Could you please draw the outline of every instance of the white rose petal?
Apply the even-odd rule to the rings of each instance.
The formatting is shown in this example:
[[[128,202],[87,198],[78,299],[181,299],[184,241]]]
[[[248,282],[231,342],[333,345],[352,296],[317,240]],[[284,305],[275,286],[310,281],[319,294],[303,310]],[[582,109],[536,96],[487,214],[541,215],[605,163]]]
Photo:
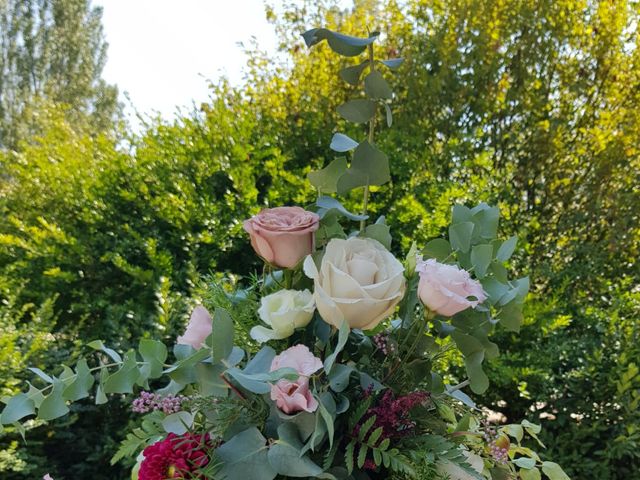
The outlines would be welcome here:
[[[270,327],[258,326],[252,328],[250,335],[253,339],[261,343],[274,339],[282,339],[291,336],[297,328],[305,327],[310,321],[315,310],[314,300],[313,296],[309,290],[300,291],[292,290],[282,290],[262,298],[258,313],[262,321]]]
[[[392,314],[399,301],[403,298],[405,288],[404,267],[379,241],[367,238],[352,237],[348,239],[332,239],[327,246],[319,270],[311,256],[306,257],[304,264],[304,273],[314,280],[314,296],[317,308],[324,321],[338,328],[345,319],[351,328],[370,329]]]

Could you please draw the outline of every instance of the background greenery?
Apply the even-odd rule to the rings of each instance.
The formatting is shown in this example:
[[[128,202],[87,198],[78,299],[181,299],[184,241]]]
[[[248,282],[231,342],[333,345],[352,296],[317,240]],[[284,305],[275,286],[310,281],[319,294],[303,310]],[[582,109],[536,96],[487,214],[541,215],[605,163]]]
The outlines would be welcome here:
[[[101,32],[100,11],[86,0],[0,1],[0,267],[0,387],[5,394],[22,388],[26,366],[48,367],[76,357],[85,342],[99,337],[123,349],[145,336],[172,341],[202,291],[202,276],[214,272],[246,275],[257,266],[240,221],[266,206],[311,202],[315,196],[304,175],[328,163],[335,155],[327,148],[333,132],[357,133],[332,112],[354,92],[335,75],[344,62],[323,46],[308,52],[298,34],[318,25],[363,36],[368,28],[382,30],[386,56],[407,58],[391,82],[396,93],[393,129],[378,132],[378,141],[391,158],[392,184],[372,192],[372,214],[385,214],[396,233],[395,253],[444,233],[452,203],[485,201],[501,207],[503,235],[518,234],[521,240],[516,266],[534,281],[522,332],[498,334],[502,356],[488,365],[492,386],[480,402],[514,421],[524,417],[543,423],[547,455],[577,479],[630,479],[640,471],[640,273],[637,262],[640,246],[640,3],[630,0],[459,0],[357,1],[354,10],[341,11],[330,1],[305,1],[265,8],[281,39],[279,56],[271,58],[255,47],[247,50],[246,84],[233,87],[223,80],[211,86],[211,101],[174,122],[152,121],[136,136],[119,119],[115,88],[100,80],[106,46]],[[123,402],[99,408],[88,404],[52,426],[31,425],[25,449],[18,433],[9,429],[0,434],[0,473],[6,479],[36,478],[48,471],[55,478],[127,479],[127,469],[107,464],[125,430],[129,410]]]

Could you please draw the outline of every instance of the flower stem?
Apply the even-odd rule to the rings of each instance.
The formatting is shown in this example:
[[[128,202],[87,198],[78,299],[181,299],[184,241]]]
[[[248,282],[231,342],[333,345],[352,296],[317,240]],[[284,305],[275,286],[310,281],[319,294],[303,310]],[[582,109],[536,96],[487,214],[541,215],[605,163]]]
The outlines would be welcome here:
[[[368,143],[373,144],[374,140],[375,126],[376,122],[377,110],[376,108],[376,112],[373,116],[369,121]],[[367,216],[369,194],[370,194],[369,184],[368,183],[364,186],[363,199],[363,206],[362,215]],[[371,72],[375,71],[375,64],[374,55],[373,44],[368,44],[369,62],[369,66]],[[360,223],[360,232],[364,231],[366,224],[366,219],[362,219]]]

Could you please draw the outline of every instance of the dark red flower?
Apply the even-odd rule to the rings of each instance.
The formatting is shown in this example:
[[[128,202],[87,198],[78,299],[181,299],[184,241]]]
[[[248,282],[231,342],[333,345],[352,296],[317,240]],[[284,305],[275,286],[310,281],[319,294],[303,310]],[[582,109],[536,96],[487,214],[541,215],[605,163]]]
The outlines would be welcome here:
[[[201,435],[185,434],[180,436],[170,433],[166,438],[147,447],[143,452],[144,459],[141,464],[138,476],[139,480],[164,480],[173,478],[194,479],[205,478],[197,473],[199,468],[206,466],[209,462],[208,451],[212,446],[209,435]]]

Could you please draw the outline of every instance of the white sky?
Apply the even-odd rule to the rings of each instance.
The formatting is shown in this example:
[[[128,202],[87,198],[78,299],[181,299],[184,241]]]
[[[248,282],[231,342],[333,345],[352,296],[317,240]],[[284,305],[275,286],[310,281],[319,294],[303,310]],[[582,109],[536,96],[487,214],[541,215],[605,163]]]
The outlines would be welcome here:
[[[171,118],[179,106],[191,107],[193,100],[197,104],[209,98],[206,79],[216,80],[225,74],[235,85],[241,82],[241,72],[246,60],[237,42],[248,42],[253,35],[257,38],[261,50],[275,51],[276,37],[272,26],[266,21],[263,0],[94,0],[93,4],[103,6],[103,25],[108,46],[108,59],[102,76],[109,82],[117,84],[121,93],[121,101],[125,99],[123,93],[127,92],[135,108],[142,113],[160,112],[164,118]],[[127,105],[127,114],[131,115],[132,109]]]

